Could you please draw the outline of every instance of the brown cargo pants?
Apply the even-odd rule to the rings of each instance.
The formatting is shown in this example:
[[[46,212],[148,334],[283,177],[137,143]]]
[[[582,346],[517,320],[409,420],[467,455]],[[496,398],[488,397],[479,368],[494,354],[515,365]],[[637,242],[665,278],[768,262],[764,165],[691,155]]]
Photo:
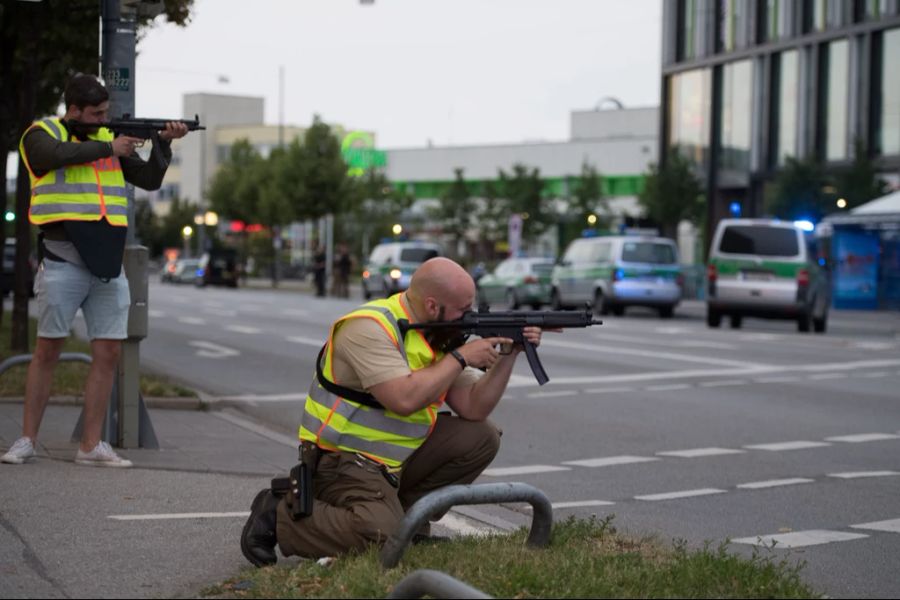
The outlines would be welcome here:
[[[388,482],[379,466],[352,453],[323,451],[314,480],[314,505],[312,515],[295,521],[290,518],[290,494],[278,503],[276,535],[279,547],[285,556],[297,555],[309,558],[333,556],[352,550],[362,549],[371,543],[384,543],[398,526],[408,508],[427,493],[449,485],[472,483],[491,462],[499,449],[500,431],[490,421],[478,422],[469,421],[447,414],[440,414],[434,429],[426,441],[407,461],[403,469],[398,490]]]

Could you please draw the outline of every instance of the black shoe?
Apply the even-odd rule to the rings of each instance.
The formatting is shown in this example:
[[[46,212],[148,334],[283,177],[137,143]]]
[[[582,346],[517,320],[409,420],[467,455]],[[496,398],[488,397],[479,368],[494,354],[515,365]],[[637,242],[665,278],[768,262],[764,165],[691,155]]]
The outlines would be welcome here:
[[[260,567],[272,565],[277,562],[275,547],[277,543],[276,534],[276,525],[277,521],[276,510],[278,499],[272,494],[270,488],[259,491],[251,506],[251,513],[243,529],[241,537],[241,549],[245,557],[255,566]]]

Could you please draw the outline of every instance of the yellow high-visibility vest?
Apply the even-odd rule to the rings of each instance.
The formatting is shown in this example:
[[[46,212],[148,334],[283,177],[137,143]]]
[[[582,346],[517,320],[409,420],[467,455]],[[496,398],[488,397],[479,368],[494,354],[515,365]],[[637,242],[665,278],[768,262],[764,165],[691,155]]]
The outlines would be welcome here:
[[[40,176],[35,175],[24,150],[24,138],[33,128],[40,127],[57,140],[66,141],[65,130],[58,118],[49,118],[35,122],[20,139],[19,149],[29,173],[32,191],[29,219],[32,224],[39,225],[65,220],[98,221],[104,218],[112,225],[126,227],[128,223],[126,186],[119,159],[115,156],[98,159],[90,163],[65,166]],[[94,141],[111,142],[115,137],[108,129],[100,128],[97,133],[87,136]]]
[[[313,442],[325,449],[359,453],[392,468],[399,467],[425,441],[435,425],[438,410],[445,400],[446,392],[434,403],[408,416],[402,416],[385,409],[373,408],[329,392],[314,378],[307,396],[299,430],[300,440]],[[339,385],[334,379],[333,364],[333,348],[334,336],[339,326],[348,319],[371,318],[380,324],[413,371],[428,367],[442,358],[443,354],[432,349],[419,330],[409,330],[404,337],[401,333],[398,319],[411,319],[400,300],[401,294],[396,294],[390,298],[371,301],[333,323],[320,365],[326,379]]]

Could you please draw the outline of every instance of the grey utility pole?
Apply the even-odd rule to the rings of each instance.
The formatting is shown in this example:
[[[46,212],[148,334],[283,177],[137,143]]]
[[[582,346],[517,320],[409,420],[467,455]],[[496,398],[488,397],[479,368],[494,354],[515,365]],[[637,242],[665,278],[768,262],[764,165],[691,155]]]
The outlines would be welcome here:
[[[148,249],[137,242],[135,231],[134,187],[127,183],[128,209],[128,227],[124,266],[130,289],[131,299],[128,322],[128,338],[124,342],[118,369],[118,376],[107,414],[107,430],[116,436],[116,445],[123,448],[159,447],[139,388],[140,342],[147,335],[148,323]],[[156,16],[164,10],[164,3],[160,1],[134,0],[101,0],[102,32],[101,75],[110,94],[110,118],[118,118],[125,114],[135,115],[135,68],[136,20],[138,15]]]

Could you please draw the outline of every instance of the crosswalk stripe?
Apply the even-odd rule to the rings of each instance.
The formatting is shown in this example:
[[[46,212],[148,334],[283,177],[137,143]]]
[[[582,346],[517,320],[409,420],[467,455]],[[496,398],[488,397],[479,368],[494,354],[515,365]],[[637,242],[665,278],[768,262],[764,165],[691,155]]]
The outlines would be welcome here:
[[[704,489],[687,490],[683,491],[655,494],[635,496],[635,500],[650,501],[659,501],[686,498],[700,496],[726,493],[726,490],[711,488],[702,488]]]

